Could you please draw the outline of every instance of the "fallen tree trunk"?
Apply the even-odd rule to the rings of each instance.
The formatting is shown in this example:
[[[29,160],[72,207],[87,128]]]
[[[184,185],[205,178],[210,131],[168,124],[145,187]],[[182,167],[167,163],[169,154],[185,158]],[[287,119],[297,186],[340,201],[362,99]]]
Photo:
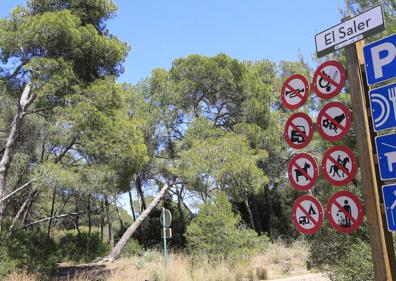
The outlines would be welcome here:
[[[149,205],[132,224],[126,231],[121,238],[117,243],[108,256],[99,261],[99,263],[113,262],[119,258],[123,249],[132,236],[139,227],[143,222],[149,215],[154,208],[158,205],[161,199],[169,188],[169,185],[164,185],[161,190],[154,199]]]

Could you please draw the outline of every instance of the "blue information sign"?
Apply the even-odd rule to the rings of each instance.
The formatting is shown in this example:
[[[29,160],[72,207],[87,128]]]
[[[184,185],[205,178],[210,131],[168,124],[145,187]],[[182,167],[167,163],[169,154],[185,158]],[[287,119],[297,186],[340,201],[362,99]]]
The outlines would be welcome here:
[[[380,178],[383,180],[396,179],[396,133],[392,133],[394,134],[389,134],[375,137],[375,141],[377,149],[377,154],[379,166],[380,174]]]
[[[377,41],[364,46],[363,50],[365,59],[366,74],[367,80],[369,85],[376,84],[383,81],[396,77],[396,34],[392,35]]]
[[[379,131],[396,127],[396,83],[388,85],[374,89],[369,91],[370,106],[371,108],[374,131],[378,132]]]
[[[396,231],[396,184],[389,184],[391,185],[386,185],[382,186],[382,188],[384,203],[386,216],[388,229],[390,231]]]

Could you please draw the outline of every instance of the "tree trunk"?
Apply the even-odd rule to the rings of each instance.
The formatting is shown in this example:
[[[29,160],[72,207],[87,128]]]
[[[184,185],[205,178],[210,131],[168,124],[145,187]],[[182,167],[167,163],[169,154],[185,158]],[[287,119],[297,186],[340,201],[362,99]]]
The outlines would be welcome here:
[[[29,193],[26,199],[23,203],[21,207],[20,207],[11,224],[9,228],[8,238],[9,237],[10,237],[12,233],[15,228],[16,224],[24,211],[30,203],[30,202],[33,198],[33,195],[36,189],[32,188]]]
[[[140,215],[137,219],[126,231],[107,257],[102,260],[101,263],[109,261],[113,262],[114,261],[119,258],[123,249],[129,240],[142,223],[149,215],[154,208],[158,205],[161,199],[169,188],[169,185],[164,185],[160,192],[158,193],[154,199],[150,204]]]
[[[266,222],[268,231],[268,235],[271,241],[273,240],[272,220],[272,197],[271,193],[269,189],[269,184],[265,185],[264,191],[267,202],[266,207],[267,205],[266,218]]]
[[[52,199],[51,210],[50,217],[51,219],[49,221],[47,233],[49,239],[50,237],[50,236],[52,224],[53,219],[52,218],[54,215],[54,209],[56,194],[56,187],[54,187],[53,190]]]
[[[14,155],[14,149],[18,138],[20,133],[20,129],[23,118],[29,105],[33,102],[37,95],[31,93],[31,85],[29,82],[25,87],[21,96],[17,111],[11,125],[11,129],[7,139],[3,154],[0,161],[0,231],[1,227],[6,205],[6,201],[1,199],[6,196],[6,176]]]
[[[88,234],[90,237],[92,226],[91,214],[90,203],[90,195],[88,195],[87,199],[87,203],[88,219]]]
[[[124,229],[124,224],[120,215],[119,210],[119,209],[116,203],[115,202],[116,213],[117,211],[117,216],[119,220],[120,224],[120,228],[122,232]]]
[[[248,213],[248,217],[250,226],[252,229],[255,229],[253,217],[250,206],[249,205],[248,200],[246,196],[246,194],[243,199],[243,202]]]
[[[115,247],[114,246],[114,237],[112,225],[112,221],[109,212],[109,204],[107,198],[105,198],[106,209],[105,210],[106,216],[108,227],[109,245],[110,243],[111,248]]]
[[[132,195],[131,190],[128,191],[130,203],[131,209],[133,220],[134,222],[136,219],[136,218],[134,210]]]
[[[179,213],[179,217],[181,225],[181,233],[185,233],[186,227],[186,223],[184,217],[184,215],[182,206],[183,202],[182,194],[183,190],[183,186],[180,191],[176,190],[177,198],[178,200],[177,205]],[[184,235],[181,235],[181,240],[183,248],[184,247],[186,243]]]
[[[142,181],[140,176],[138,175],[136,178],[135,182],[136,188],[137,191],[141,199],[142,205],[142,209],[145,210],[147,205],[146,204],[144,195],[142,187]]]

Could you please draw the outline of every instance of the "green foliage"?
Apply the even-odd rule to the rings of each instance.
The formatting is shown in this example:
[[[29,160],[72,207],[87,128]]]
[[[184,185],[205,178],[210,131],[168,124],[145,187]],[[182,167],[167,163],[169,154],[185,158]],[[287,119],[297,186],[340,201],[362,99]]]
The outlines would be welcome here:
[[[96,232],[89,234],[86,232],[80,232],[79,234],[75,231],[68,231],[63,233],[60,233],[61,237],[58,243],[57,252],[59,257],[62,261],[85,262],[89,262],[99,257],[102,257],[109,253],[110,248],[108,243],[104,243],[100,238],[99,233]]]
[[[3,250],[0,250],[0,252],[6,253],[5,262],[17,268],[22,268],[30,272],[39,272],[48,274],[55,269],[56,265],[59,260],[56,251],[56,244],[53,240],[48,238],[47,233],[40,231],[31,231],[27,232],[21,231],[14,234],[11,238],[2,240],[1,242]]]
[[[122,252],[121,257],[129,257],[138,255],[140,256],[144,253],[144,249],[143,248],[139,243],[138,241],[134,239],[130,239],[127,244],[123,249]]]
[[[268,240],[265,236],[258,237],[254,231],[240,227],[240,217],[232,211],[232,206],[229,202],[225,193],[219,192],[214,199],[206,204],[202,205],[199,213],[188,226],[186,232],[187,248],[192,255],[198,257],[203,255],[208,256],[210,260],[214,261],[224,259],[234,262],[247,259],[256,253],[261,251],[266,247]]]

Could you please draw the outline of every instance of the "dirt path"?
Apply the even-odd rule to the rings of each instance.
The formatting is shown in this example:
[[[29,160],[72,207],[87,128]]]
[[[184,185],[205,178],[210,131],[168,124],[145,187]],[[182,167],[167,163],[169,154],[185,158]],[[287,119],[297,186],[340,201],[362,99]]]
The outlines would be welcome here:
[[[307,275],[302,275],[285,278],[277,279],[271,279],[271,281],[328,281],[330,280],[326,278],[320,274],[305,274]]]

